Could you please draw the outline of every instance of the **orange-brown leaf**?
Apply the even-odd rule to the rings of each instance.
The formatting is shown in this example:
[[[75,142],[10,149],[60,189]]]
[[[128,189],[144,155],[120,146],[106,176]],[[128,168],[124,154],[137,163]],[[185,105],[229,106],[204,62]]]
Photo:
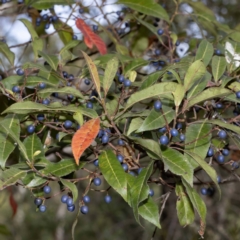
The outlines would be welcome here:
[[[76,21],[76,25],[79,30],[81,30],[82,33],[84,37],[84,41],[86,45],[90,48],[94,47],[92,46],[94,45],[96,46],[100,53],[101,54],[103,55],[107,53],[107,49],[106,45],[102,39],[96,34],[92,31],[92,30],[82,19],[78,18]]]
[[[13,194],[12,187],[8,187],[10,188],[7,188],[10,194],[9,197],[9,202],[12,209],[13,214],[12,212],[12,219],[14,217],[17,211],[17,208],[18,206],[14,198]]]
[[[79,165],[79,160],[84,151],[89,147],[92,142],[96,137],[100,129],[100,119],[98,118],[94,119],[93,119],[87,122],[83,125],[81,127],[74,135],[72,139],[72,143],[71,144],[72,150],[76,164]]]

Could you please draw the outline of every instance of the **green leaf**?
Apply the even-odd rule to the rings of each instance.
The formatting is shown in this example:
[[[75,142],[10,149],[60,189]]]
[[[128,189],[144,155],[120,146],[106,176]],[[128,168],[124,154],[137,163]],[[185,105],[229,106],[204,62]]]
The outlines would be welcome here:
[[[208,123],[205,121],[200,124],[192,124],[188,126],[187,125],[185,136],[186,137],[185,142],[185,150],[193,153],[197,154],[200,158],[205,159],[209,148],[210,146],[212,134],[211,135],[212,125]],[[191,161],[191,158],[189,159],[189,155],[185,153],[184,156],[192,162],[191,163],[194,169],[195,168],[199,165],[195,161]]]
[[[164,165],[165,170],[168,169],[173,173],[179,176],[182,176],[192,187],[193,183],[193,169],[190,164],[190,163],[186,161],[185,157],[178,151],[168,147],[163,147],[162,150],[162,162],[163,160],[165,167]]]
[[[203,77],[196,82],[188,92],[187,94],[187,98],[189,99],[193,97],[194,97],[205,89],[207,85],[208,81],[210,81],[212,77],[212,75],[207,71]]]
[[[76,47],[76,46],[81,42],[77,40],[73,40],[69,42],[60,50],[60,54],[64,54],[65,51],[67,51],[72,48]]]
[[[188,69],[184,79],[184,85],[185,91],[189,90],[193,85],[194,83],[204,76],[205,72],[206,72],[206,68],[202,61],[200,60],[198,60],[193,63],[192,63]]]
[[[32,38],[33,41],[35,38],[38,38],[38,35],[33,26],[33,25],[29,20],[25,19],[19,19],[27,28]]]
[[[225,58],[226,57],[214,56],[212,59],[212,73],[214,77],[215,82],[217,82],[221,76],[222,76],[225,71],[227,64]]]
[[[148,166],[148,167],[143,169],[139,175],[135,178],[134,185],[131,187],[130,192],[131,200],[131,205],[133,209],[134,214],[137,222],[139,222],[139,218],[138,207],[140,203],[148,198],[149,192],[149,188],[147,184],[147,182],[149,178],[151,175],[153,168],[153,160]]]
[[[4,132],[12,138],[12,140],[16,142],[20,151],[23,155],[25,159],[29,161],[25,146],[23,144],[19,139],[18,133],[16,132],[15,134],[15,128],[13,128],[13,130],[9,128],[9,127],[8,123],[7,123],[0,121],[1,131]]]
[[[65,176],[82,168],[85,164],[85,162],[81,162],[78,167],[73,159],[64,159],[59,162],[55,163],[54,163],[48,166],[42,170],[40,172],[45,175],[51,175],[59,177],[61,177]]]
[[[217,181],[217,175],[215,169],[212,167],[203,159],[196,154],[191,152],[185,151],[185,153],[186,153],[196,161],[209,176],[216,185],[218,189],[220,195],[221,195],[221,191]]]
[[[126,174],[116,157],[116,156],[111,150],[107,150],[102,152],[99,157],[99,163],[100,169],[105,179],[111,187],[117,191],[123,198],[126,202],[127,200],[127,181]]]
[[[127,137],[135,142],[133,143],[139,144],[148,151],[152,154],[156,156],[152,156],[152,158],[158,160],[162,158],[162,155],[159,143],[158,143],[155,141],[150,139],[146,139],[129,136]]]
[[[28,76],[26,82],[26,86],[31,86],[36,87],[41,83],[46,83],[44,84],[52,86],[56,88],[56,87],[59,83],[60,82],[54,79],[50,79],[52,80],[50,82],[49,79],[46,79],[42,77],[34,76]]]
[[[128,136],[135,131],[138,130],[143,123],[143,119],[141,118],[135,118],[133,119],[132,119],[130,124],[128,128],[127,135]]]
[[[47,54],[41,51],[38,51],[38,52],[47,62],[52,68],[53,69],[56,71],[58,67],[59,61],[57,56],[55,55],[53,55]]]
[[[141,90],[145,89],[149,87],[158,81],[160,78],[165,72],[166,71],[158,71],[156,72],[155,72],[149,75],[144,79],[142,84],[139,90]]]
[[[13,66],[14,64],[15,54],[11,51],[10,50],[7,44],[2,42],[0,42],[0,52],[8,59],[9,63]]]
[[[127,104],[124,111],[125,111],[136,103],[144,100],[150,98],[157,97],[155,96],[172,99],[172,94],[176,88],[177,84],[178,83],[170,82],[162,82],[149,87],[132,94],[130,98],[128,99]]]
[[[26,102],[20,102],[13,104],[2,113],[3,114],[8,113],[25,114],[41,112],[64,111],[72,113],[74,113],[78,111],[81,111],[83,115],[87,116],[91,118],[95,118],[98,117],[97,112],[91,109],[86,109],[82,107],[68,106],[66,106],[51,104],[47,106],[42,104],[29,101],[24,101]]]
[[[132,61],[128,64],[126,66],[124,70],[124,74],[126,74],[131,71],[134,70],[138,69],[138,68],[149,64],[149,62],[143,59],[139,58],[135,59],[132,60],[134,61]]]
[[[185,180],[182,180],[182,182],[186,189],[188,195],[194,208],[195,208],[200,217],[202,222],[205,223],[206,221],[206,215],[207,211],[206,206],[204,202],[195,189],[190,186]]]
[[[84,122],[83,115],[81,112],[82,111],[78,111],[74,113],[73,116],[74,120],[81,126],[82,126]]]
[[[210,43],[205,39],[200,42],[202,43],[200,43],[196,54],[195,61],[198,60],[202,60],[202,61],[206,67],[208,65],[211,59],[214,52],[214,49],[211,43]]]
[[[21,76],[15,75],[11,75],[13,76],[10,76],[6,78],[4,78],[1,82],[6,89],[11,90],[14,85],[19,85],[23,83],[23,77]]]
[[[45,184],[47,180],[39,176],[35,175],[33,178],[26,186],[30,188],[36,187],[44,184],[44,182]]]
[[[72,27],[71,27],[67,24],[64,22],[62,22],[59,18],[58,21],[54,22],[53,21],[53,25],[55,29],[58,34],[64,45],[67,44],[72,41],[73,31]],[[65,2],[66,4],[68,0],[64,0]]]
[[[0,224],[0,235],[3,235],[7,236],[12,235],[11,231],[7,228],[8,227],[2,224]]]
[[[149,196],[148,200],[141,204],[140,205],[138,210],[140,215],[145,219],[151,223],[153,224],[160,229],[161,227],[159,221],[160,221],[159,216],[159,210],[157,205]]]
[[[32,162],[34,162],[35,159],[40,159],[38,158],[44,157],[44,153],[43,146],[40,139],[39,138],[34,132],[33,134],[24,139],[23,143],[26,149],[27,155],[28,155],[28,159]],[[40,151],[40,152],[36,157],[35,154],[38,151]]]
[[[9,156],[15,148],[15,145],[13,139],[7,134],[3,131],[3,133],[0,129],[0,165],[4,170],[6,162]],[[19,138],[20,134],[20,126],[19,119],[13,114],[9,115],[8,115],[1,121],[6,127],[10,129],[17,135],[15,136]]]
[[[32,45],[35,58],[36,60],[39,56],[38,55],[39,51],[42,51],[44,46],[44,44],[43,39],[39,38],[34,38],[32,42]]]
[[[0,177],[0,178],[2,182],[0,182],[0,190],[4,190],[3,189],[14,184],[19,180],[25,175],[26,175],[26,171],[21,170],[14,168],[10,168],[10,169],[3,171]]]
[[[170,108],[165,108],[163,112],[163,114],[152,109],[150,113],[144,121],[137,131],[138,132],[148,131],[157,129],[162,127],[166,125],[166,120],[168,123],[171,122],[175,115],[175,111]]]
[[[184,110],[188,109],[196,104],[201,103],[201,102],[216,98],[220,98],[225,97],[231,94],[232,92],[229,90],[225,88],[217,87],[212,87],[205,90],[193,98],[189,100]]]
[[[58,88],[54,87],[56,88],[47,88],[40,91],[38,91],[38,95],[44,95],[44,97],[50,96],[53,93],[59,93],[68,95],[69,94],[79,98],[83,99],[84,97],[79,90],[75,89],[77,88],[69,87]]]
[[[118,68],[118,59],[115,57],[111,59],[107,64],[104,75],[103,82],[103,86],[105,93],[106,96],[108,91],[109,90],[116,75]]]
[[[90,71],[92,79],[96,88],[96,90],[100,98],[101,98],[100,83],[100,81],[98,73],[96,66],[93,62],[92,60],[85,52],[81,51],[87,63],[89,71]]]
[[[193,206],[188,196],[189,195],[186,195],[185,191],[182,185],[178,183],[176,186],[175,190],[177,197],[178,197],[176,206],[177,210],[178,220],[179,218],[180,225],[185,226],[191,224],[194,220],[194,211]]]
[[[70,5],[75,3],[75,1],[73,0],[50,0],[52,1],[46,0],[31,0],[28,2],[28,6],[29,4],[30,6],[40,10],[44,9],[48,9],[52,7],[57,4],[58,5]]]
[[[175,91],[173,93],[174,98],[174,102],[177,108],[178,107],[179,107],[182,102],[183,98],[184,100],[185,94],[184,88],[181,84],[177,84]]]
[[[161,5],[157,3],[153,0],[147,0],[149,1],[141,0],[119,0],[118,2],[119,4],[123,4],[137,11],[138,12],[151,16],[163,19],[167,21],[169,21],[169,17],[166,11]]]
[[[75,202],[77,200],[78,196],[78,190],[75,184],[65,179],[61,178],[60,180],[64,186],[70,190],[73,196],[73,202]]]

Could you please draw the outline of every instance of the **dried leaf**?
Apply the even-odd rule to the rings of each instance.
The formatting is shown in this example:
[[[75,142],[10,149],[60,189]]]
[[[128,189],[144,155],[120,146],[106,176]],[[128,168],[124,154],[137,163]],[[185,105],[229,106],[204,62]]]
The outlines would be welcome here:
[[[100,119],[98,118],[94,119],[93,119],[85,123],[73,136],[71,146],[72,146],[72,150],[76,164],[79,165],[79,160],[83,152],[89,147],[92,142],[96,137],[100,129]]]
[[[78,18],[76,21],[76,25],[77,27],[82,33],[84,37],[84,41],[86,45],[90,48],[91,48],[95,45],[99,51],[101,55],[103,55],[107,53],[107,50],[106,45],[102,39],[96,34],[92,31],[92,30],[82,19]]]
[[[13,192],[11,187],[10,187],[8,188],[7,188],[10,194],[9,197],[9,203],[12,209],[13,214],[12,212],[12,219],[14,217],[17,211],[17,208],[18,206],[13,196]]]

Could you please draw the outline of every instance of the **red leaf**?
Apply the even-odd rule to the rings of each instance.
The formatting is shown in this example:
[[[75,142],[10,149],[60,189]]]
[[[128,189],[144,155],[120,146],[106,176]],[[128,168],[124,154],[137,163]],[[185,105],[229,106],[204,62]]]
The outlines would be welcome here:
[[[92,142],[96,137],[100,129],[100,119],[98,118],[94,119],[93,119],[85,123],[74,135],[72,139],[72,143],[71,144],[72,150],[76,164],[79,165],[79,160],[83,152],[89,147]]]
[[[13,212],[12,217],[12,219],[15,215],[16,214],[18,205],[17,204],[13,196],[13,192],[11,187],[10,187],[8,188],[7,188],[10,194],[9,198],[9,202]]]
[[[100,53],[101,54],[103,55],[107,53],[107,50],[106,45],[102,39],[96,34],[92,31],[92,30],[82,19],[78,18],[76,21],[76,25],[79,30],[81,30],[82,33],[84,37],[84,41],[86,45],[90,48],[94,47],[92,46],[94,45],[96,46]]]

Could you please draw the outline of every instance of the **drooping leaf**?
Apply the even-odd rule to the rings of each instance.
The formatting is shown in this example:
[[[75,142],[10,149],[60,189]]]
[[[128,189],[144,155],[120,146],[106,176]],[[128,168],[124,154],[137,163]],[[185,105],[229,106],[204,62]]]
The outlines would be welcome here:
[[[62,177],[67,175],[73,172],[78,170],[84,166],[85,164],[85,162],[81,162],[78,167],[73,159],[64,159],[59,162],[55,163],[54,163],[48,166],[42,170],[40,172],[45,175],[51,175],[59,177]]]
[[[16,183],[19,180],[26,174],[26,171],[17,169],[15,168],[11,168],[7,170],[6,170],[1,173],[0,180],[1,180],[0,185],[0,190],[1,190]]]
[[[204,202],[200,196],[199,195],[194,188],[190,187],[190,185],[184,180],[182,180],[182,182],[185,188],[193,206],[196,210],[200,217],[202,222],[205,224],[206,220],[206,215],[207,211],[206,206]]]
[[[0,129],[0,164],[1,168],[5,169],[5,164],[8,158],[11,153],[15,148],[14,140],[4,131],[2,132]],[[12,130],[12,131],[17,135],[15,136],[19,138],[20,134],[20,124],[18,118],[13,114],[9,115],[7,115],[1,122],[8,128]]]
[[[172,92],[176,89],[177,83],[171,82],[162,82],[149,87],[132,94],[128,100],[124,111],[125,111],[130,107],[136,103],[146,99],[151,98],[158,96],[160,96],[164,98],[167,98],[172,99]]]
[[[225,57],[215,56],[212,59],[212,73],[214,77],[215,82],[217,82],[221,76],[222,76],[225,71],[227,65],[226,62]]]
[[[181,225],[184,226],[191,224],[194,220],[194,211],[193,206],[188,196],[189,195],[186,195],[185,191],[182,185],[178,183],[176,186],[175,191],[178,198],[177,201],[176,205],[178,218]]]
[[[143,169],[139,175],[135,180],[133,185],[130,190],[131,200],[131,205],[133,209],[134,215],[136,219],[137,222],[139,222],[139,218],[138,207],[140,203],[148,198],[149,192],[149,188],[147,184],[147,180],[148,180],[152,172],[153,162],[151,162],[148,166],[148,167]]]
[[[135,118],[132,119],[130,124],[129,125],[127,133],[128,136],[135,131],[138,130],[143,123],[143,119],[139,117]]]
[[[107,53],[107,49],[106,45],[102,39],[95,33],[92,30],[85,22],[85,21],[79,18],[77,18],[76,23],[77,28],[81,31],[84,37],[84,41],[87,46],[87,47],[91,48],[95,45],[101,54],[103,55]]]
[[[147,0],[149,1],[141,0],[119,0],[118,3],[123,4],[137,11],[138,12],[151,16],[163,19],[166,21],[169,21],[169,17],[166,11],[161,5],[157,3],[153,0]]]
[[[83,152],[89,147],[92,142],[96,137],[99,132],[100,128],[100,120],[101,119],[97,118],[89,121],[82,125],[80,129],[74,134],[71,144],[72,150],[76,164],[79,165],[79,160]]]
[[[13,192],[12,187],[8,187],[10,188],[6,188],[9,190],[9,203],[11,207],[13,213],[12,214],[12,218],[14,217],[17,211],[18,206],[16,201],[15,201]]]
[[[11,65],[14,65],[15,54],[11,51],[10,50],[7,44],[3,42],[0,42],[0,51],[8,60]]]
[[[201,60],[198,60],[191,64],[186,73],[184,80],[184,85],[185,91],[189,90],[195,82],[199,80],[199,79],[203,77],[206,71],[206,67],[205,66]]]
[[[153,200],[153,199],[149,197],[147,201],[146,201],[141,204],[140,205],[138,210],[140,215],[145,219],[151,223],[153,224],[160,229],[161,227],[159,221],[160,221],[159,216],[159,210],[157,205]]]
[[[203,39],[199,45],[196,55],[195,60],[202,60],[202,61],[205,65],[206,66],[208,65],[211,59],[214,52],[214,49],[211,43],[210,43],[205,39]]]
[[[75,184],[65,179],[61,178],[60,180],[63,185],[71,191],[73,198],[73,202],[75,202],[77,200],[78,196],[78,190]]]
[[[187,125],[185,136],[186,137],[185,142],[185,150],[192,152],[198,155],[200,158],[205,159],[209,148],[210,146],[212,134],[211,133],[212,125],[204,121],[204,122],[197,124],[192,124],[188,126]],[[191,161],[191,156],[190,159],[193,168],[196,168],[198,165],[196,161]],[[186,154],[184,154],[187,159],[189,159],[189,155],[185,153]]]
[[[100,98],[101,98],[100,83],[100,81],[98,73],[96,66],[93,62],[91,58],[84,52],[82,50],[82,53],[86,61],[93,80],[95,87]]]
[[[103,86],[105,93],[106,96],[107,94],[107,93],[110,88],[112,84],[113,80],[114,79],[118,69],[118,60],[115,56],[114,58],[110,60],[107,64],[104,75],[103,82]]]
[[[100,169],[105,179],[111,187],[117,191],[123,198],[126,202],[127,200],[127,179],[126,174],[122,167],[117,159],[116,155],[110,150],[108,150],[102,152],[99,157],[99,163]]]
[[[57,69],[59,60],[57,56],[55,55],[53,55],[47,54],[41,51],[37,52],[43,57],[52,68],[53,69],[56,71]]]
[[[196,96],[188,101],[188,102],[185,109],[184,110],[188,109],[196,104],[212,99],[217,98],[225,97],[231,94],[232,92],[229,90],[225,88],[216,87],[213,87],[209,88],[200,93]]]

